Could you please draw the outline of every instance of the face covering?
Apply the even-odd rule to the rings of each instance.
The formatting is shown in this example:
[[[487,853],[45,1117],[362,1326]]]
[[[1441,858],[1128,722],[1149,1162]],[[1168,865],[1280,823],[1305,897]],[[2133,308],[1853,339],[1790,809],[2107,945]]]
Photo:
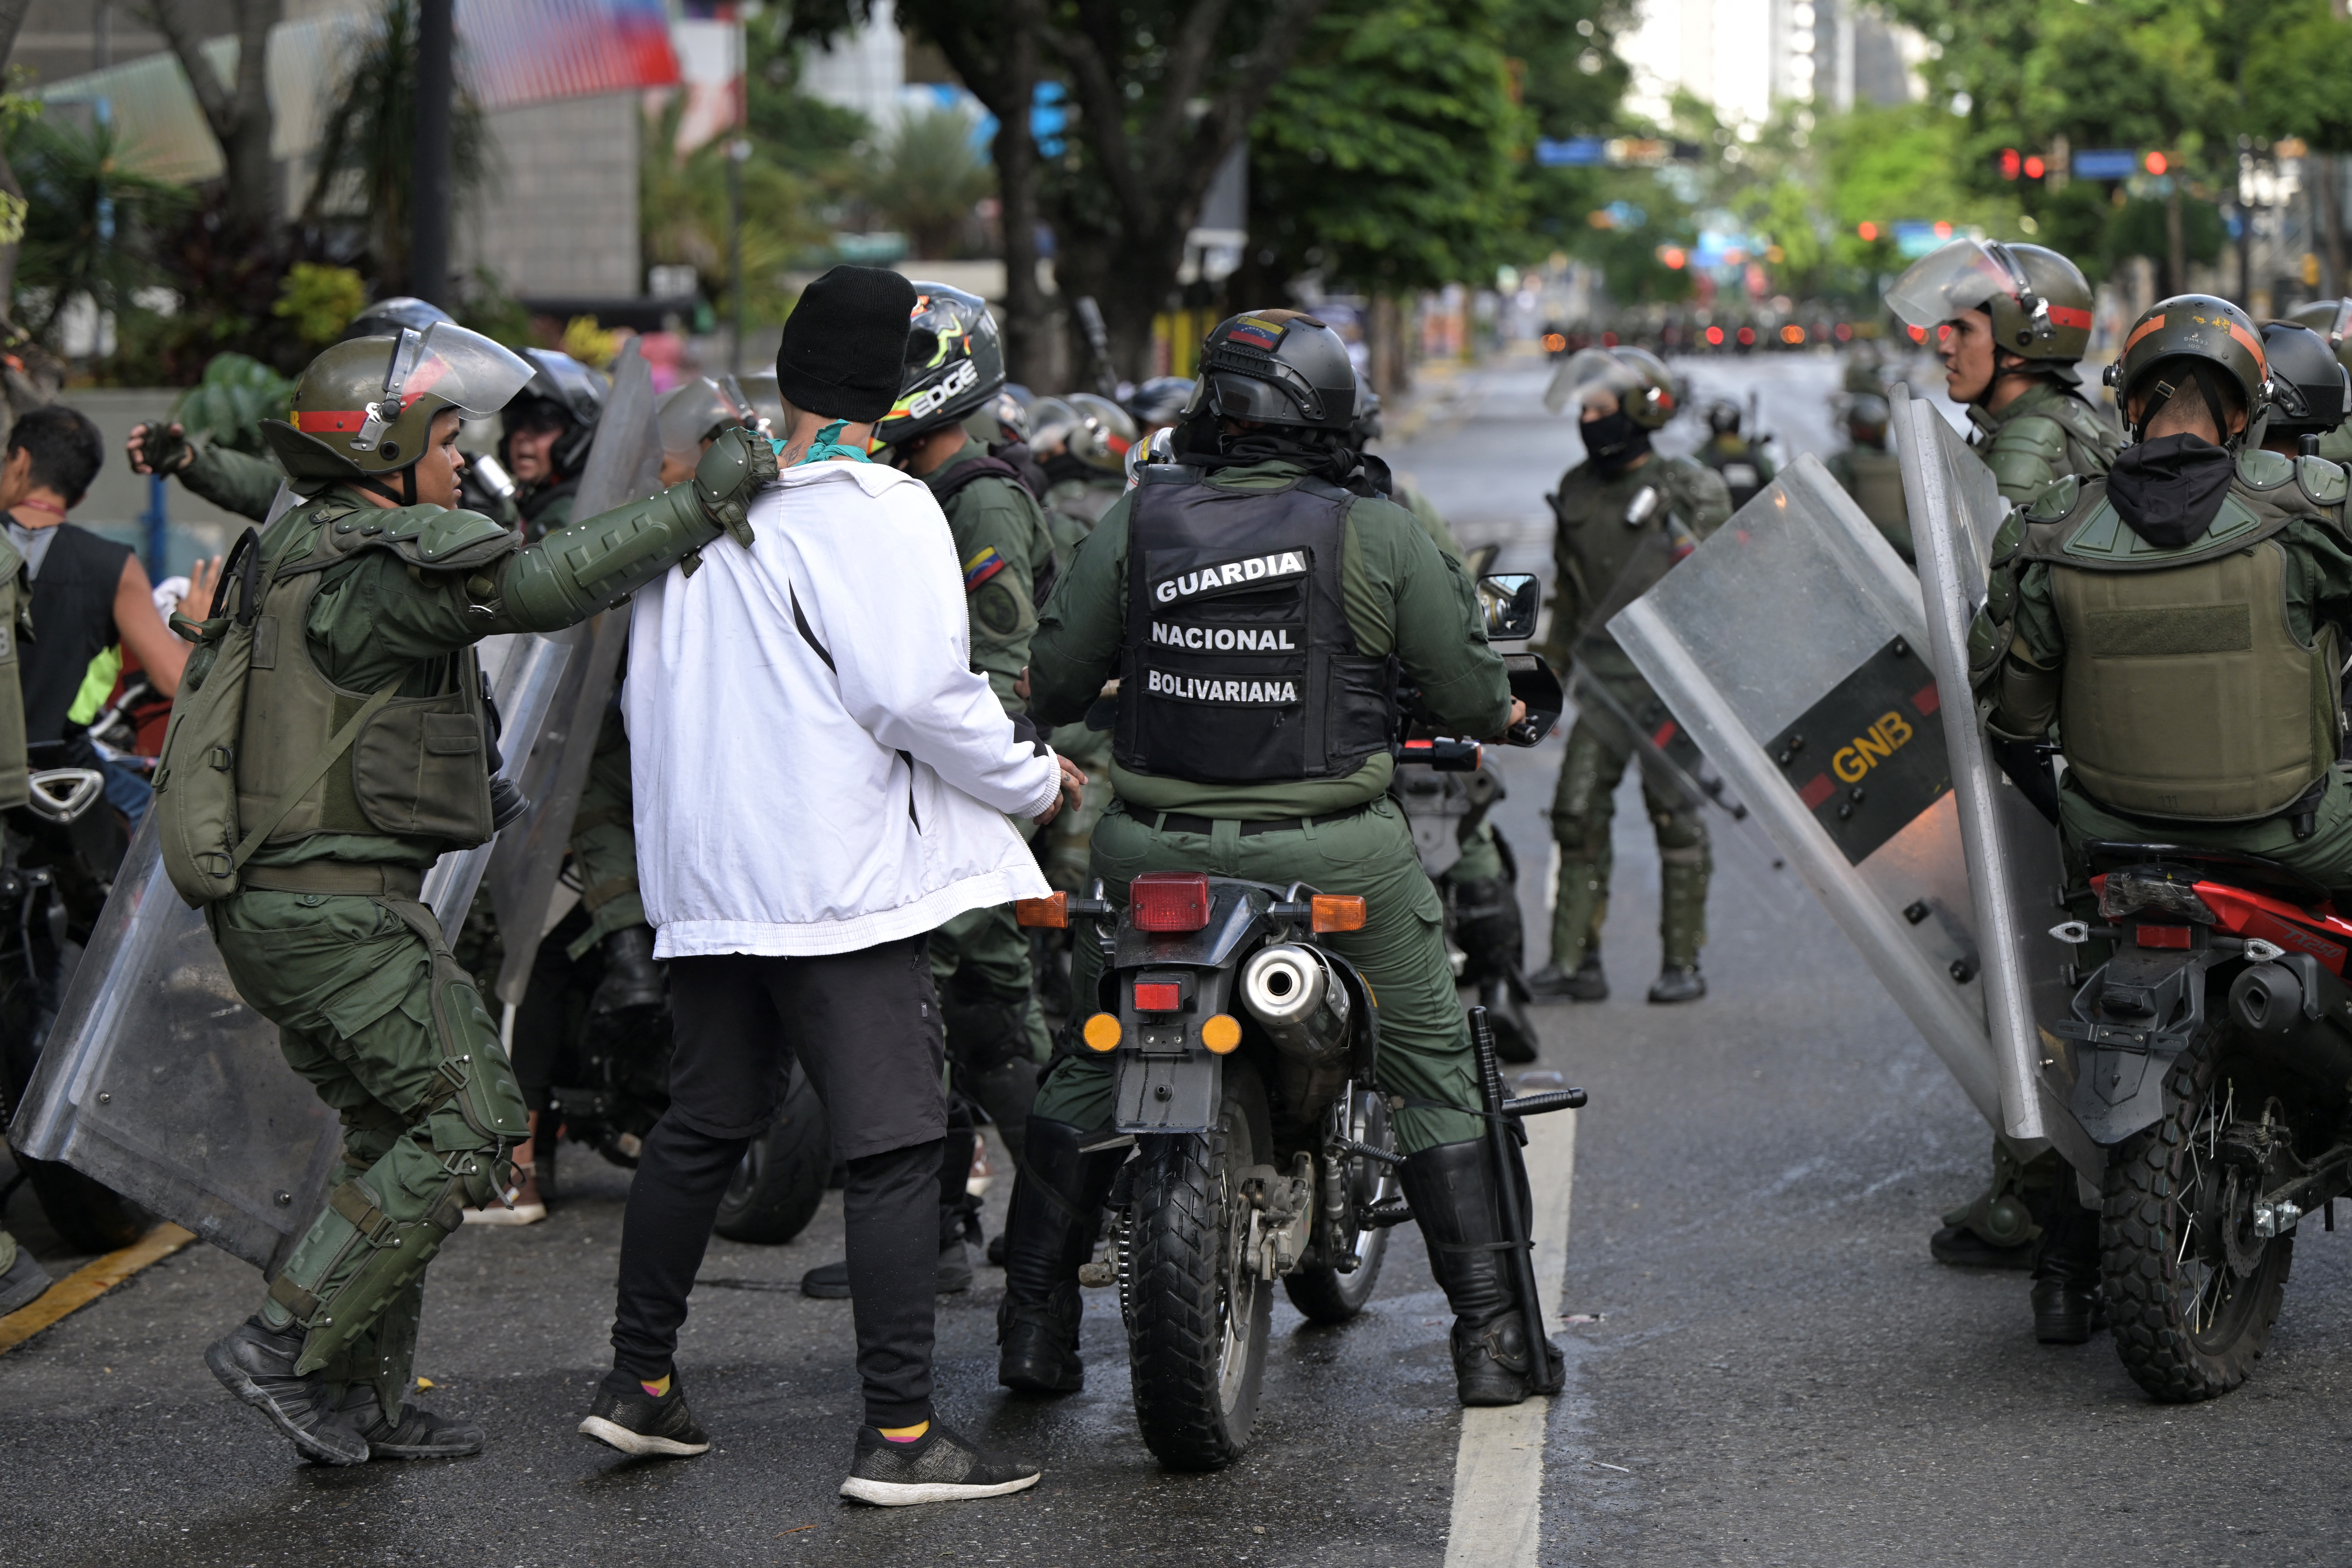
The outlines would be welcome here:
[[[1605,475],[1616,473],[1650,450],[1650,433],[1633,422],[1622,409],[1580,425],[1580,433],[1592,464]]]
[[[2126,450],[2116,461],[2108,476],[2108,494],[2122,520],[2150,544],[2162,548],[2181,548],[2202,537],[2217,514],[2235,468],[2231,452],[2193,434],[2182,433],[2145,441]]]

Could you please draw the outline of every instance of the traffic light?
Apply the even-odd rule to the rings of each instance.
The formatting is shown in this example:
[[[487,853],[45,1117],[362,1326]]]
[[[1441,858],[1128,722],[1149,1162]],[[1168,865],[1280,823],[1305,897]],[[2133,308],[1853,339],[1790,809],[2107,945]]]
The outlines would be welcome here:
[[[2001,149],[1997,156],[1997,165],[2003,180],[2013,182],[2019,179],[2021,172],[2022,159],[2019,150],[2012,147]]]

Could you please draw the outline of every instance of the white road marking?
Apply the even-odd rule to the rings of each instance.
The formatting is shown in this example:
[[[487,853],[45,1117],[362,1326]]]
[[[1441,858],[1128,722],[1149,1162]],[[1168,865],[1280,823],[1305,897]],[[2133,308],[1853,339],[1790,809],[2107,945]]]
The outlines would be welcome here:
[[[1549,1400],[1530,1399],[1516,1407],[1463,1410],[1445,1568],[1537,1568],[1541,1534],[1543,1452]],[[1560,1318],[1572,1184],[1576,1113],[1558,1112],[1526,1119],[1530,1140],[1525,1153],[1534,1203],[1534,1262],[1546,1330],[1556,1331]]]

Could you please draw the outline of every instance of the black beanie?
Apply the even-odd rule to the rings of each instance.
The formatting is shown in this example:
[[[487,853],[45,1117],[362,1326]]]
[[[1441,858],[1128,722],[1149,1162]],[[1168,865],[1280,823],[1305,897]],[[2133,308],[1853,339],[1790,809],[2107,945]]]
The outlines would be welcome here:
[[[904,374],[904,353],[917,297],[912,284],[901,274],[887,269],[843,265],[833,268],[807,286],[784,325],[775,369],[781,395],[797,409],[861,424],[878,421],[894,404]]]

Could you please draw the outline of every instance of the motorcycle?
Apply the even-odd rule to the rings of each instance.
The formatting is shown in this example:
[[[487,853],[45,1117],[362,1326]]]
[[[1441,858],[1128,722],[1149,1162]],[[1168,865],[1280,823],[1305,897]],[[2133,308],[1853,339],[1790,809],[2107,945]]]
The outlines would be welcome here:
[[[1378,1005],[1360,973],[1321,939],[1365,926],[1364,899],[1195,872],[1161,871],[1135,876],[1124,909],[1108,901],[1099,880],[1084,899],[1063,892],[1015,904],[1020,922],[1030,928],[1090,927],[1100,962],[1094,1010],[1076,1032],[1086,1048],[1116,1058],[1116,1126],[1104,1147],[1131,1150],[1112,1185],[1109,1257],[1081,1268],[1081,1285],[1116,1288],[1128,1336],[1135,1409],[1147,1447],[1171,1469],[1218,1469],[1247,1451],[1259,1400],[1276,1281],[1310,1322],[1339,1325],[1360,1312],[1377,1287],[1390,1227],[1412,1217],[1399,1191],[1390,1098],[1378,1091]],[[1485,1008],[1470,1011],[1506,1223],[1518,1227],[1517,1117],[1584,1104],[1581,1089],[1508,1099]],[[1529,715],[1506,739],[1532,746],[1556,723],[1562,704],[1558,679],[1530,654],[1507,661]],[[1482,580],[1491,636],[1531,631],[1537,590],[1534,578]],[[1532,1265],[1520,1248],[1521,1300],[1537,1319]],[[1529,1342],[1543,1343],[1540,1321],[1532,1321]]]
[[[2322,887],[2290,868],[2253,856],[2160,844],[2096,843],[2085,847],[2100,923],[2071,920],[2051,932],[2064,943],[2113,943],[2113,953],[2082,980],[2044,1060],[2044,1078],[2105,1158],[2100,1253],[2104,1301],[2121,1360],[2135,1382],[2160,1401],[2189,1402],[2221,1395],[2242,1383],[2263,1351],[2282,1303],[2299,1223],[2315,1211],[2332,1231],[2334,1201],[2352,1188],[2352,991],[2344,977],[2352,926]]]

